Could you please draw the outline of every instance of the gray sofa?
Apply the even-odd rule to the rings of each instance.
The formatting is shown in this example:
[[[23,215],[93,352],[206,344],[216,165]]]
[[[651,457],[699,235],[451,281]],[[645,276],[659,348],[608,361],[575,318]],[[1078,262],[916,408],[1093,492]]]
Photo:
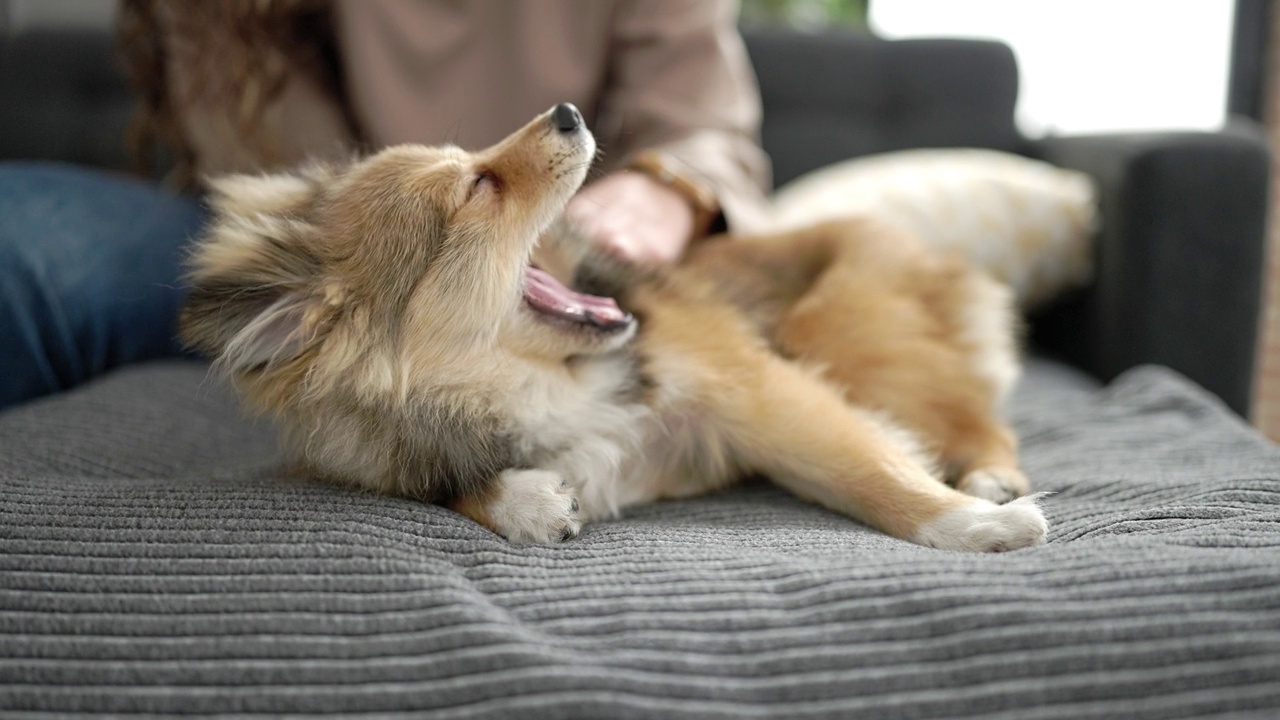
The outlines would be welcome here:
[[[222,714],[486,718],[1078,718],[1277,717],[1280,707],[1280,452],[1244,424],[1257,303],[1268,154],[1249,131],[1023,142],[1012,123],[1017,74],[1009,50],[995,44],[759,34],[749,39],[766,100],[765,140],[781,180],[840,157],[920,145],[972,145],[1032,153],[1093,172],[1103,188],[1104,226],[1096,285],[1034,321],[1037,351],[1009,409],[1031,478],[1044,491],[1052,528],[1045,547],[990,557],[942,553],[896,541],[759,483],[716,496],[640,508],[558,547],[516,547],[444,509],[279,478],[271,430],[241,416],[229,392],[196,361],[171,360],[121,369],[90,385],[0,414],[0,704],[6,716]],[[106,65],[102,36],[9,37],[0,51],[0,154],[114,164],[120,160],[113,138],[128,101]]]

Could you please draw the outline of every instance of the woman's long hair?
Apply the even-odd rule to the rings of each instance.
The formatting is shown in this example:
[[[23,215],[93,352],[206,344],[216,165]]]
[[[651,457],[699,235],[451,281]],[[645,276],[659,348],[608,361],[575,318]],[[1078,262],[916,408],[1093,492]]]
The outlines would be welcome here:
[[[288,67],[311,75],[319,86],[342,98],[340,70],[336,54],[331,6],[327,0],[122,0],[119,24],[119,42],[125,70],[140,99],[125,140],[138,172],[150,174],[165,164],[172,163],[171,181],[186,189],[195,186],[195,154],[183,132],[179,110],[198,101],[232,110],[231,124],[241,140],[269,165],[275,151],[255,129],[265,107],[282,93]],[[174,84],[169,76],[171,48],[178,47],[199,60],[198,75],[180,97],[174,97]]]

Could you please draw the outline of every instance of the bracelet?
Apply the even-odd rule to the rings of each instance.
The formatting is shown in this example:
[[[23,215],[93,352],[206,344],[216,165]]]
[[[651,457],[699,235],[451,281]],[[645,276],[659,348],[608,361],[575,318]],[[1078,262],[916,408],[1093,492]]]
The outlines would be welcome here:
[[[628,165],[628,169],[643,173],[687,200],[694,211],[693,239],[705,237],[720,214],[721,209],[715,193],[703,183],[695,180],[691,172],[681,172],[679,168],[683,163],[668,155],[653,151],[645,151],[635,156]]]

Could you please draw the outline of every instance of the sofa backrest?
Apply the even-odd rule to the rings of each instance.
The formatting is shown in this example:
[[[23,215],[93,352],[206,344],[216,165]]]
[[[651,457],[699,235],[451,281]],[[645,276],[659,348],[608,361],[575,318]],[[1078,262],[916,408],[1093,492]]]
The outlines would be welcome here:
[[[23,30],[7,37],[0,35],[0,159],[46,159],[118,169],[128,166],[123,137],[134,102],[115,59],[113,35],[100,30],[73,28]]]
[[[746,31],[745,39],[758,75],[764,103],[763,145],[773,158],[775,184],[781,184],[809,170],[844,158],[911,147],[969,146],[1016,150],[1019,142],[1012,112],[1017,93],[1017,67],[1009,47],[993,42],[958,40],[890,41],[857,34],[806,34],[782,31]],[[123,136],[133,101],[118,69],[111,34],[98,29],[29,29],[0,39],[0,158],[50,159],[118,169],[127,165]]]
[[[906,148],[964,146],[1016,151],[1021,141],[1013,117],[1019,83],[1016,62],[1009,47],[998,42],[967,40],[886,40],[856,33],[806,34],[779,30],[745,32],[745,40],[759,79],[764,109],[763,146],[773,159],[775,185],[780,185],[803,173],[841,159]]]

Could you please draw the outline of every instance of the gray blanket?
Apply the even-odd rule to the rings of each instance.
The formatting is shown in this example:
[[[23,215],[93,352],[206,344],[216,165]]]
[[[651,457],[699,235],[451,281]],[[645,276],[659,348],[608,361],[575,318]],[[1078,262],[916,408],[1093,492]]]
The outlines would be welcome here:
[[[1009,409],[1023,440],[1025,467],[1038,488],[1058,492],[1045,503],[1053,527],[1047,546],[1003,555],[954,555],[898,542],[759,483],[717,496],[640,508],[619,520],[587,526],[581,537],[560,547],[518,547],[443,509],[274,478],[274,444],[267,428],[239,419],[235,404],[199,363],[169,362],[120,371],[84,389],[0,415],[0,707],[12,715],[59,716],[81,713],[274,713],[482,718],[955,718],[1167,718],[1210,715],[1280,717],[1280,455],[1200,389],[1165,369],[1137,368],[1104,389],[1057,365],[1035,363]]]

